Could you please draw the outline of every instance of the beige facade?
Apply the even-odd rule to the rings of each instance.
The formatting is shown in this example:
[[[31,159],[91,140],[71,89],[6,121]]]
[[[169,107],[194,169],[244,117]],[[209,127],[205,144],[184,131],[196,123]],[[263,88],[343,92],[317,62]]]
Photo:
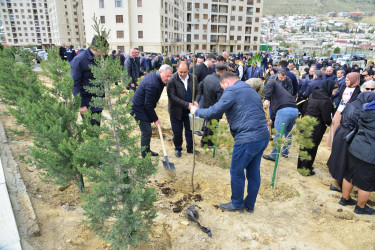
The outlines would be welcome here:
[[[261,28],[261,18],[263,10],[263,0],[186,0],[186,13],[187,18],[186,25],[186,50],[198,52],[214,52],[219,53],[226,51],[234,53],[239,52],[259,51]]]
[[[60,45],[65,42],[68,46],[72,44],[76,47],[85,45],[85,39],[81,0],[0,0],[1,16],[4,22],[5,37],[8,45],[15,46],[42,45],[46,49],[52,45]]]
[[[126,52],[130,49],[136,47],[145,52],[166,52],[177,53],[183,51],[184,10],[183,12],[184,0],[178,0],[171,1],[165,0],[135,0],[131,1],[119,0],[108,1],[100,0],[83,0],[85,17],[86,37],[89,42],[95,33],[92,27],[94,14],[103,25],[106,30],[110,30],[108,41],[112,49],[120,49]]]
[[[51,21],[51,25],[52,43],[56,45],[60,45],[64,42],[67,46],[72,45],[76,48],[80,47],[81,48],[86,46],[84,22],[83,7],[82,0],[48,0],[49,10],[49,14]]]
[[[110,29],[109,40],[112,49],[120,49],[127,52],[130,48],[139,47],[141,51],[177,54],[183,52],[219,52],[224,51],[235,52],[258,51],[260,42],[261,18],[263,7],[263,0],[160,0],[136,0],[132,1],[118,0],[107,1],[101,0],[83,0],[87,41],[91,40],[94,34],[92,27],[94,13],[106,29]]]

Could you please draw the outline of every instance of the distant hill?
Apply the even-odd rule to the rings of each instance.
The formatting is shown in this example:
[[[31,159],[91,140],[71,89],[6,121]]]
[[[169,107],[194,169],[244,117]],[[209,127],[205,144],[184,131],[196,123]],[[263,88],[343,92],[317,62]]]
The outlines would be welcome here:
[[[331,11],[338,12],[347,11],[351,12],[355,11],[366,12],[370,11],[375,12],[375,0],[264,0],[263,15],[274,15],[307,14],[314,15],[323,14],[327,13]]]

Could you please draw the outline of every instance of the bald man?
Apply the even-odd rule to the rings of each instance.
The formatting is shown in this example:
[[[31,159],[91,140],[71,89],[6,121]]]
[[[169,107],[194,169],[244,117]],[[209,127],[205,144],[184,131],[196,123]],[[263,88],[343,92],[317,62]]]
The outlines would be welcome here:
[[[330,66],[326,68],[326,72],[323,76],[323,79],[326,80],[331,80],[335,81],[337,80],[337,76],[334,73],[334,71],[332,67]]]

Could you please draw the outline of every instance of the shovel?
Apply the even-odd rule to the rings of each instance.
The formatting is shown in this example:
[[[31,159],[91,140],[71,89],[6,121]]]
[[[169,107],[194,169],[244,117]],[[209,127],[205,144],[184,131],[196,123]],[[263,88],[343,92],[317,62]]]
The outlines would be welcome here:
[[[162,133],[160,125],[157,125],[158,129],[162,146],[164,157],[163,165],[169,176],[174,177],[176,176],[176,172],[174,164],[169,162],[165,147]]]

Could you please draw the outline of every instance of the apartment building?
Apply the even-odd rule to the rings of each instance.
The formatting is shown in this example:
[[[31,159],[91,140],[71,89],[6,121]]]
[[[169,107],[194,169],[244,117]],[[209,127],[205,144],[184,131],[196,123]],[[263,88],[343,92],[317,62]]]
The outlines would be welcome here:
[[[50,19],[50,27],[52,38],[52,43],[56,45],[60,45],[64,42],[67,46],[72,45],[76,48],[81,47],[87,47],[87,43],[85,37],[84,17],[82,0],[48,0],[49,13]]]
[[[48,48],[52,45],[60,45],[64,43],[78,47],[86,45],[84,32],[82,6],[81,0],[0,0],[1,17],[4,22],[4,30],[7,45],[14,46],[20,46],[39,45],[44,48]]]
[[[183,51],[184,31],[184,0],[136,0],[132,1],[118,0],[107,1],[101,0],[83,0],[84,11],[85,15],[86,38],[90,42],[95,33],[92,27],[94,14],[106,30],[110,30],[108,36],[108,41],[112,49],[120,49],[126,52],[131,48],[138,47],[141,51],[150,52],[177,53]]]
[[[261,32],[261,19],[263,7],[263,0],[186,0],[186,51],[207,52],[214,52],[219,53],[223,51],[228,51],[233,53],[240,52],[256,51],[259,49]]]

